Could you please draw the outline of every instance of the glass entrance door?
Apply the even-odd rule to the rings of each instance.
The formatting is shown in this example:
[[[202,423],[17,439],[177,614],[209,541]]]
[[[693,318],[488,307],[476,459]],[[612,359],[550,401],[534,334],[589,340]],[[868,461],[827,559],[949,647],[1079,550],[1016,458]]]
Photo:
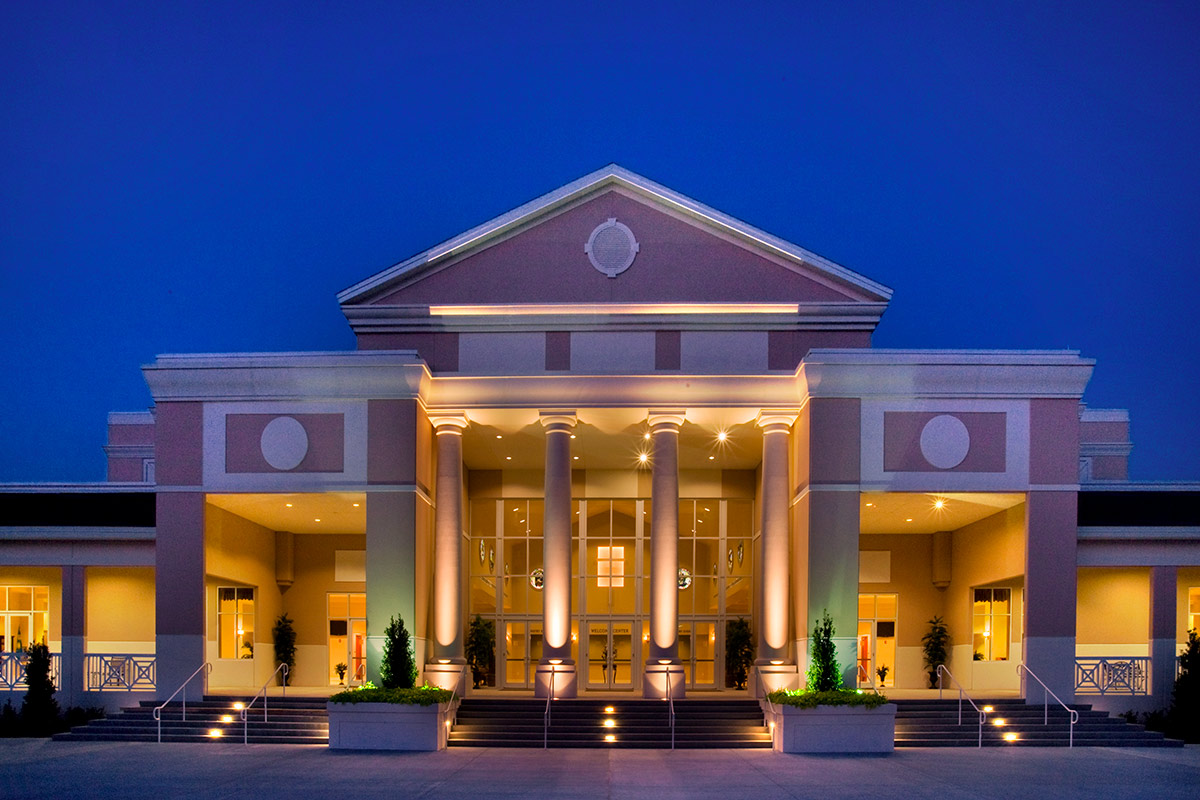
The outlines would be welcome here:
[[[716,623],[708,621],[680,622],[678,630],[679,656],[684,668],[689,689],[714,689],[716,685]]]
[[[857,685],[861,687],[894,687],[896,683],[896,626],[897,594],[860,594],[857,650]]]
[[[587,654],[588,658],[587,688],[597,690],[624,690],[633,688],[633,667],[635,660],[635,640],[633,636],[633,623],[629,621],[588,622]]]
[[[366,680],[366,612],[365,593],[330,593],[328,597],[328,676],[331,685],[360,685]]]
[[[533,688],[537,666],[542,657],[543,644],[542,633],[542,623],[538,621],[511,621],[505,623],[504,660],[503,672],[504,678],[504,686],[508,688]]]

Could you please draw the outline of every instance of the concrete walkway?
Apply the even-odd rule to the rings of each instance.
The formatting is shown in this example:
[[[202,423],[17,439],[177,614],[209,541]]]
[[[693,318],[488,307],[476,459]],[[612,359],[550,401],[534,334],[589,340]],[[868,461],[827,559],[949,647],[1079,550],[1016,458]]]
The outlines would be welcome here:
[[[654,800],[713,798],[894,798],[1119,798],[1200,798],[1200,745],[1177,750],[1075,749],[902,750],[889,757],[786,756],[762,751],[698,751],[454,749],[435,754],[335,753],[324,747],[220,744],[205,745],[53,742],[46,740],[0,740],[0,798],[331,798],[643,798]]]

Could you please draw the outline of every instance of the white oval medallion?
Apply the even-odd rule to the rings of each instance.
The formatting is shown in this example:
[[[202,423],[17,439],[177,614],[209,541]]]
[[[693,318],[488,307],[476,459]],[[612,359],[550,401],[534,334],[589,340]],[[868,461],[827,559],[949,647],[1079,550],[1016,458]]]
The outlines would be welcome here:
[[[292,417],[279,417],[270,421],[263,430],[260,441],[261,452],[264,458],[271,467],[283,471],[292,470],[302,462],[308,451],[309,443],[306,431],[301,423]]]
[[[940,469],[951,469],[962,463],[970,449],[970,435],[964,423],[956,417],[943,414],[930,419],[923,428],[920,439],[920,448],[922,454],[929,464]]]

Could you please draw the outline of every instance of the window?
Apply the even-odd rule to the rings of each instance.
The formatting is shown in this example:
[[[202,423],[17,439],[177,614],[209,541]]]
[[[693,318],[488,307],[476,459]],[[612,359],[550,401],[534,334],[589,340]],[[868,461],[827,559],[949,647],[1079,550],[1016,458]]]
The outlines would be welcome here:
[[[1006,661],[1009,657],[1009,645],[1011,626],[1011,590],[1006,588],[980,588],[974,590],[973,615],[973,637],[974,661]]]
[[[597,587],[624,587],[625,563],[624,546],[599,546],[597,560]]]
[[[218,591],[218,619],[219,641],[218,657],[224,659],[251,659],[254,654],[254,588],[230,587],[220,587]]]
[[[1200,629],[1200,587],[1190,587],[1188,594],[1188,621],[1187,630]]]
[[[49,588],[45,586],[0,586],[0,652],[21,652],[32,643],[48,644],[49,612]]]

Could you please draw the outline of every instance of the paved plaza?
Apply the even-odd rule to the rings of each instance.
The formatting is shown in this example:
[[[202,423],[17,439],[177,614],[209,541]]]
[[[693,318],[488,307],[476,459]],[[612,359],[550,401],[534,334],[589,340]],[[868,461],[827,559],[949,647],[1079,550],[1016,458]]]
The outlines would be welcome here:
[[[722,800],[786,798],[1048,798],[1200,798],[1200,746],[1177,749],[903,749],[888,757],[786,756],[763,751],[555,750],[454,749],[439,753],[338,753],[324,747],[217,744],[212,745],[54,742],[43,740],[0,740],[0,798],[245,798],[250,797],[529,798],[718,798]]]

